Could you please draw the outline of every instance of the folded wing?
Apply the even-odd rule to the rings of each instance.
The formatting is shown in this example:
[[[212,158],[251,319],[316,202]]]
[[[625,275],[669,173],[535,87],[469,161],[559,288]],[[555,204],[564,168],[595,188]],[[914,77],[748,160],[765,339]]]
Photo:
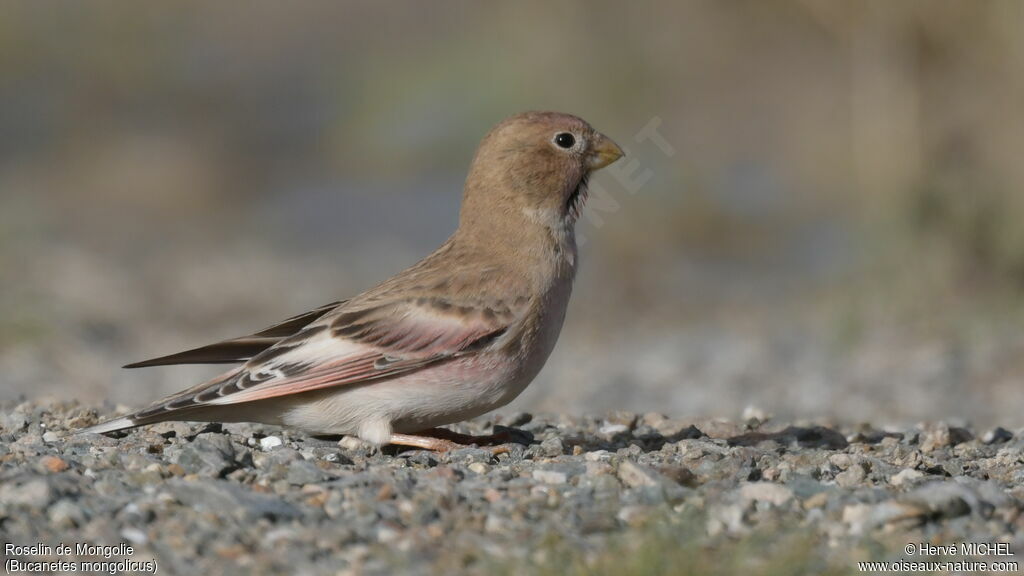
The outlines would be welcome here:
[[[344,303],[343,300],[325,305],[306,313],[295,316],[250,335],[231,339],[174,354],[125,365],[124,368],[135,368],[179,364],[201,364],[240,363],[248,360],[278,343],[286,338],[294,335],[307,326]]]
[[[421,298],[349,310],[341,307],[307,325],[296,333],[280,341],[253,357],[243,365],[215,379],[165,399],[129,417],[132,426],[171,419],[179,412],[210,406],[241,403],[307,392],[323,388],[370,382],[405,374],[476,352],[489,347],[505,333],[518,314],[506,308],[497,311],[481,306],[461,306],[442,300]]]

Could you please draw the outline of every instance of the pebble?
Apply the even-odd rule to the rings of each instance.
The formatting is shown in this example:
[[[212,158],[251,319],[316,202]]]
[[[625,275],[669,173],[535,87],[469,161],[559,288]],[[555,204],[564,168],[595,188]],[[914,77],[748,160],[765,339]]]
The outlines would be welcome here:
[[[84,513],[80,507],[71,501],[66,499],[62,499],[53,504],[49,509],[47,515],[50,521],[54,526],[66,529],[75,527],[84,524],[85,518]]]
[[[49,455],[40,458],[40,464],[45,471],[52,473],[57,473],[62,472],[68,469],[70,465],[60,457]]]
[[[606,436],[612,436],[618,434],[624,433],[629,431],[629,427],[627,425],[619,423],[611,423],[602,426],[599,430],[599,433]]]
[[[540,447],[540,453],[545,456],[551,458],[561,456],[565,451],[562,439],[556,436],[548,438],[541,442]]]
[[[890,478],[890,483],[894,486],[902,486],[913,482],[918,479],[922,478],[925,474],[913,469],[904,469],[899,472]]]
[[[559,484],[564,484],[567,482],[568,478],[567,474],[563,472],[552,470],[534,470],[532,474],[533,478],[538,481],[543,483],[556,485]]]
[[[585,452],[583,456],[585,460],[595,462],[608,462],[613,458],[614,454],[606,450],[598,450],[591,452]]]
[[[26,427],[28,420],[24,413],[16,411],[10,412],[0,412],[0,428],[12,432],[16,432],[20,431]]]
[[[349,451],[357,451],[365,449],[366,446],[363,441],[356,437],[352,436],[346,436],[338,441],[338,446],[344,450]]]
[[[849,488],[859,486],[865,481],[866,475],[866,471],[861,465],[852,465],[846,470],[836,475],[835,480],[839,486]]]
[[[172,461],[182,467],[186,473],[192,473],[202,476],[219,477],[235,467],[235,450],[228,436],[223,434],[207,433],[198,434],[191,442],[184,445],[178,453],[172,457]]]
[[[630,487],[647,486],[656,486],[660,484],[660,475],[655,471],[649,468],[627,460],[622,462],[618,469],[618,477],[625,485]]]
[[[130,527],[126,527],[120,531],[120,535],[123,539],[137,546],[141,546],[148,543],[149,539],[146,533],[137,528]]]
[[[741,499],[747,502],[760,503],[764,503],[776,506],[781,506],[794,498],[793,491],[783,485],[766,482],[755,482],[743,485],[740,489],[740,495]]]
[[[125,541],[138,548],[134,556],[162,554],[165,572],[321,574],[327,549],[341,573],[394,574],[415,565],[421,573],[445,573],[470,561],[477,567],[502,566],[510,559],[527,559],[539,551],[620,549],[630,533],[651,526],[691,526],[696,518],[704,521],[686,534],[686,546],[715,547],[722,539],[795,530],[835,549],[860,550],[876,541],[991,541],[1018,533],[1024,505],[1024,446],[1011,432],[995,428],[975,437],[975,431],[940,421],[908,428],[838,427],[777,422],[764,413],[748,412],[747,423],[622,412],[600,417],[516,414],[460,424],[451,429],[464,434],[487,433],[498,424],[526,427],[536,440],[528,446],[514,445],[503,455],[472,447],[445,453],[370,447],[353,437],[335,443],[268,426],[171,423],[132,430],[121,436],[62,437],[62,425],[88,409],[74,403],[36,402],[0,407],[0,513],[4,531],[26,542],[46,542],[58,534],[65,541]]]
[[[265,451],[271,450],[282,445],[284,443],[280,437],[271,435],[271,436],[262,437],[259,441],[260,448]]]
[[[973,436],[968,430],[943,423],[929,424],[923,430],[919,440],[922,452],[929,453],[944,448],[951,447],[971,440]]]
[[[988,445],[1007,442],[1013,438],[1013,433],[1001,427],[997,427],[986,431],[982,437],[982,443]]]
[[[25,507],[33,509],[44,508],[49,502],[53,493],[48,482],[40,478],[34,478],[20,484],[10,482],[0,483],[0,505],[15,507]]]

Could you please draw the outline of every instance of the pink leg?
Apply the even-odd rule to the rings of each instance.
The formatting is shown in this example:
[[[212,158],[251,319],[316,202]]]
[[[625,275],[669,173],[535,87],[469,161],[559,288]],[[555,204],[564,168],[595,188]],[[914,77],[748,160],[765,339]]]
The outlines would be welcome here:
[[[513,441],[513,435],[506,431],[488,435],[469,435],[458,433],[442,428],[435,428],[419,432],[418,434],[451,441],[458,444],[467,445],[475,444],[479,446],[509,443]]]
[[[449,439],[422,435],[392,434],[389,440],[389,444],[413,447],[427,450],[431,450],[439,452],[445,452],[456,449],[468,447],[469,446]],[[504,446],[493,446],[488,448],[491,453],[495,455],[502,453],[508,452],[508,448]],[[468,436],[458,435],[465,438]]]

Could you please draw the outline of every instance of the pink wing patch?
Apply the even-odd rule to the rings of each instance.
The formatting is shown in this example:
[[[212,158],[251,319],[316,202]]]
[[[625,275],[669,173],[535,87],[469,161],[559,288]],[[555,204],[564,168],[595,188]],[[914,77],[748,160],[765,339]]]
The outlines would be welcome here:
[[[408,372],[455,357],[476,349],[504,332],[505,326],[484,315],[455,315],[420,305],[403,306],[401,310],[375,310],[352,313],[347,322],[344,314],[333,320],[330,331],[324,330],[284,353],[274,349],[254,358],[237,374],[217,386],[217,394],[205,402],[211,404],[232,404],[301,393],[324,388],[371,381]]]

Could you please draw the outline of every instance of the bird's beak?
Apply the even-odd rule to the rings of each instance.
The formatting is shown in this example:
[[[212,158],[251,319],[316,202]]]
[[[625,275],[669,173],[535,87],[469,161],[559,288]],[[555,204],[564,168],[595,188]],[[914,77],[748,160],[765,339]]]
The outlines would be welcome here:
[[[596,170],[609,165],[623,156],[624,154],[621,148],[609,138],[599,133],[598,137],[594,145],[589,154],[589,165],[592,170]]]

